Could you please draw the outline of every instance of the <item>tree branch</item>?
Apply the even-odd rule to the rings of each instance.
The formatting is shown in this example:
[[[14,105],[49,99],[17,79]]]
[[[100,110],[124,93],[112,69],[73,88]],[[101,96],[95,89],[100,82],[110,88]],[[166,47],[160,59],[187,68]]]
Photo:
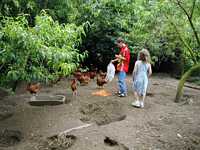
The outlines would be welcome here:
[[[195,6],[196,2],[196,0],[193,0],[192,10],[191,11],[190,18],[192,19]]]
[[[179,36],[180,39],[189,51],[191,56],[191,58],[194,62],[195,64],[199,61],[197,61],[193,51],[192,49],[185,40],[182,36],[180,32],[177,27],[173,21],[169,20],[170,19],[166,16],[170,22],[172,26],[173,26]]]
[[[178,0],[177,1],[177,3],[176,4],[183,10],[187,17],[191,19],[189,14],[186,9],[182,6],[180,1]]]
[[[194,34],[199,48],[200,48],[200,40],[197,32],[192,21],[191,15],[189,15],[189,14],[186,10],[181,4],[179,0],[177,0],[177,5],[183,10],[187,17],[192,29]],[[195,2],[194,1],[197,1],[195,0],[193,1],[193,6],[194,4],[193,8],[194,6],[195,8]]]

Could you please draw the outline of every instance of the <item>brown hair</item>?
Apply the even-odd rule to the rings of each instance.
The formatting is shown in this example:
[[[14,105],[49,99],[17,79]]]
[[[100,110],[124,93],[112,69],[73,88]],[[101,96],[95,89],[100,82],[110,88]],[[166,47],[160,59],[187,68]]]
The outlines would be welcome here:
[[[146,49],[142,49],[139,53],[139,60],[141,60],[145,62],[149,62],[150,64],[150,54],[148,50]]]
[[[140,53],[139,60],[146,61],[147,61],[147,59],[145,55],[143,54],[145,53]]]
[[[117,43],[124,43],[124,40],[120,37],[117,39]]]

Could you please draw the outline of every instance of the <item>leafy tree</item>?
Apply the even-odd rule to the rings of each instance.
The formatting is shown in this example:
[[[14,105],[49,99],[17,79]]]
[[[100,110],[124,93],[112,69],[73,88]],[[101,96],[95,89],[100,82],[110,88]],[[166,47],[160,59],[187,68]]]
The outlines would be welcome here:
[[[39,5],[36,0],[2,0],[0,4],[0,14],[3,16],[16,17],[20,14],[26,14],[31,25],[33,25],[34,21],[34,17],[38,14],[40,10],[38,5]]]
[[[183,92],[182,93],[183,89],[183,86],[186,80],[194,71],[199,70],[200,70],[200,63],[198,63],[199,55],[197,54],[200,54],[199,52],[195,53],[185,41],[184,43],[189,50],[190,55],[194,58],[192,58],[194,62],[193,68],[192,66],[185,74],[184,74],[179,82],[179,84],[177,90],[175,101],[175,102],[179,102]],[[180,8],[182,9],[184,13],[187,17],[189,23],[195,38],[197,45],[198,50],[200,50],[200,42],[199,35],[195,26],[194,27],[193,19],[193,15],[196,4],[196,0],[193,0],[191,10],[190,8],[190,12],[187,10],[186,9],[183,5],[179,0],[177,0],[176,3],[179,7]]]
[[[0,71],[1,77],[0,84],[4,86],[9,85],[15,90],[16,86],[19,81],[46,81],[52,80],[62,75],[69,75],[79,64],[85,57],[87,53],[80,54],[77,47],[81,42],[81,38],[84,33],[83,26],[79,26],[79,27],[74,24],[69,24],[61,25],[53,20],[50,16],[46,15],[46,13],[42,13],[41,15],[36,17],[36,22],[34,27],[29,27],[27,21],[24,16],[19,17],[15,19],[13,18],[5,18],[0,33],[1,42],[0,43],[1,47],[0,54]]]
[[[182,1],[178,0],[172,1],[165,0],[165,1],[161,3],[164,9],[165,10],[163,14],[164,14],[166,18],[169,22],[178,36],[179,40],[180,40],[183,47],[183,50],[186,67],[187,70],[182,76],[178,86],[176,95],[175,102],[179,102],[181,97],[183,93],[183,87],[185,82],[190,75],[195,71],[200,69],[199,63],[198,63],[200,59],[200,51],[199,32],[200,30],[195,26],[199,24],[200,23],[196,20],[199,18],[199,6],[198,8],[199,1],[194,0],[192,1],[187,1],[189,0]]]
[[[116,38],[120,36],[123,37],[128,44],[131,50],[132,60],[136,59],[138,51],[145,47],[149,49],[151,53],[152,57],[152,61],[159,70],[161,64],[168,62],[175,63],[176,60],[179,60],[179,55],[176,49],[182,49],[182,46],[180,40],[178,40],[178,36],[171,26],[168,26],[168,21],[165,17],[161,10],[161,6],[158,5],[159,3],[151,1],[123,1],[105,0],[100,1],[88,1],[81,5],[76,7],[80,15],[76,15],[75,22],[79,24],[83,22],[89,21],[90,23],[89,29],[86,33],[87,35],[82,45],[81,49],[85,49],[89,50],[89,57],[91,61],[97,64],[102,64],[103,69],[114,55],[113,53],[117,52],[117,50],[114,43]],[[114,51],[111,50],[114,46]]]

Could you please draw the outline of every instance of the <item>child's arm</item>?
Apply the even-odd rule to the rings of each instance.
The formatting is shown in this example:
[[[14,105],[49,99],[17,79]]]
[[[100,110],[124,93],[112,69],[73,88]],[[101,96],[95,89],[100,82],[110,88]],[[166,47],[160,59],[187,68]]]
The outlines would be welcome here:
[[[113,62],[111,63],[118,61],[125,60],[125,56],[124,58],[120,53],[119,55],[115,55],[115,59],[111,61]]]
[[[132,74],[133,80],[135,76],[137,71],[137,65],[138,67],[137,63],[138,65],[138,61],[136,61],[134,67]]]
[[[119,60],[118,59],[118,58],[115,59],[110,61],[113,63]]]
[[[151,64],[149,64],[148,72],[148,76],[149,78],[152,74],[152,71]]]

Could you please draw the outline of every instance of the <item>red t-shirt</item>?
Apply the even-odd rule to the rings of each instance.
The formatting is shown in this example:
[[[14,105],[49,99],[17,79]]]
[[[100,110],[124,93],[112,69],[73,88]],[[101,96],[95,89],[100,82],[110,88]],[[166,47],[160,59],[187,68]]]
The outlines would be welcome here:
[[[125,59],[126,60],[122,60],[120,63],[119,61],[118,67],[118,71],[123,71],[128,72],[129,65],[130,59],[130,51],[127,45],[126,45],[120,49],[120,53],[119,54],[123,56]]]

